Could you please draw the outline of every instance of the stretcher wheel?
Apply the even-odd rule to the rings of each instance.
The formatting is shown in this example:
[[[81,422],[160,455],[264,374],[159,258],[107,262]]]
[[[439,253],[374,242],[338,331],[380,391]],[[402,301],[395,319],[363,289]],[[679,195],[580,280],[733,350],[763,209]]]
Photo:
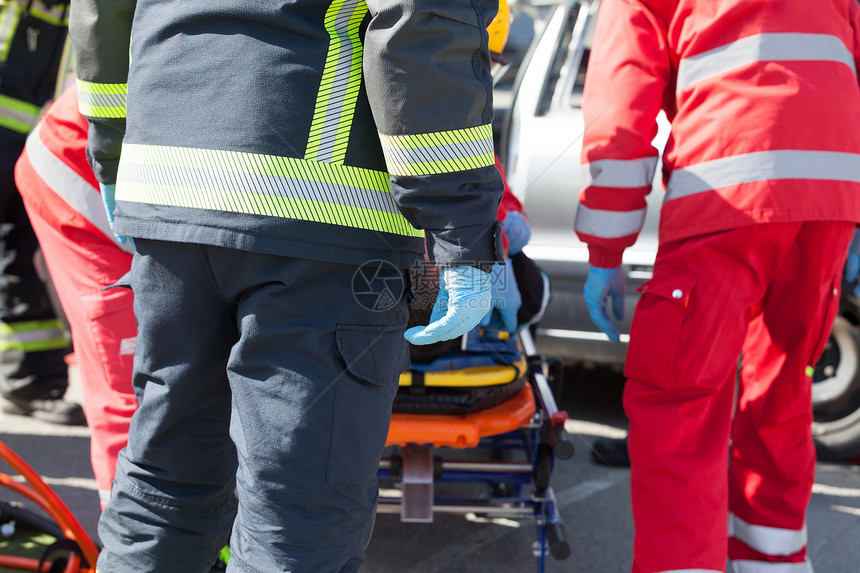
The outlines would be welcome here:
[[[569,544],[562,524],[548,524],[545,529],[547,544],[550,550],[550,554],[557,560],[563,560],[569,557],[571,553],[571,549]]]
[[[563,425],[555,425],[550,429],[549,436],[549,440],[555,454],[559,459],[564,460],[570,459],[574,454],[574,445],[570,440],[565,428]]]

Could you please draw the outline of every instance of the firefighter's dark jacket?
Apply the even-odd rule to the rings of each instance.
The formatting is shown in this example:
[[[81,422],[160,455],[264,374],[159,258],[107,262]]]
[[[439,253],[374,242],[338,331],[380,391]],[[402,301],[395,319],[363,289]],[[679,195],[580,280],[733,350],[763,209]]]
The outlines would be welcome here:
[[[405,268],[421,257],[426,245],[432,261],[444,265],[487,265],[499,259],[497,211],[503,185],[494,164],[492,141],[492,93],[486,26],[497,10],[494,0],[404,0],[298,0],[280,3],[257,0],[208,0],[204,2],[168,2],[156,0],[74,0],[70,25],[82,112],[91,122],[89,153],[96,175],[104,183],[117,182],[116,233],[129,236],[193,242],[353,264],[380,259]]]
[[[69,2],[46,0],[0,0],[0,135],[6,144],[23,147],[26,137],[38,118],[42,107],[53,97],[56,88],[57,76],[66,38],[69,14]]]

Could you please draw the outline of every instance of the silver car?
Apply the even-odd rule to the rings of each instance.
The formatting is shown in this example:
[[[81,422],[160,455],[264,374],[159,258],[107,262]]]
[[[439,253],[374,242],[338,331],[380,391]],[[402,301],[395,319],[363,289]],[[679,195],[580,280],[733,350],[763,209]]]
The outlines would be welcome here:
[[[657,247],[657,225],[663,193],[658,171],[648,202],[648,215],[638,241],[623,254],[628,277],[621,345],[613,343],[591,323],[582,294],[588,267],[588,251],[572,231],[579,191],[586,183],[580,164],[581,137],[585,129],[580,104],[593,31],[600,1],[574,1],[541,7],[540,17],[534,20],[535,38],[523,59],[510,92],[499,98],[508,103],[499,120],[499,150],[512,190],[520,198],[531,221],[533,236],[525,251],[551,276],[553,299],[538,329],[537,345],[544,355],[557,356],[567,362],[599,364],[619,369],[623,367],[630,323],[638,296],[636,289],[650,278]],[[860,376],[858,366],[858,324],[860,320],[860,300],[850,295],[843,296],[843,311],[834,325],[833,333],[814,374],[814,431],[821,458],[837,459],[860,456]],[[667,119],[660,117],[655,147],[662,150],[670,128]],[[850,293],[854,285],[845,285],[843,292]]]

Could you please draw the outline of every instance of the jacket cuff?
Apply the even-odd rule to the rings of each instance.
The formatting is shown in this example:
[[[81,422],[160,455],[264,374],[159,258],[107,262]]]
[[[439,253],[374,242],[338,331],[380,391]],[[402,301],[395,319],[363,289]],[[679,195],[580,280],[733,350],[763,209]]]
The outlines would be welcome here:
[[[102,118],[87,118],[89,124],[88,143],[86,151],[87,157],[98,181],[104,184],[115,184],[125,130],[125,119],[115,118],[108,119]]]
[[[589,263],[591,266],[603,268],[616,268],[622,264],[623,250],[617,251],[595,246],[589,245]]]
[[[493,223],[439,230],[427,230],[426,235],[427,251],[431,264],[444,267],[471,266],[489,272],[495,263],[504,264],[501,225],[497,221]]]

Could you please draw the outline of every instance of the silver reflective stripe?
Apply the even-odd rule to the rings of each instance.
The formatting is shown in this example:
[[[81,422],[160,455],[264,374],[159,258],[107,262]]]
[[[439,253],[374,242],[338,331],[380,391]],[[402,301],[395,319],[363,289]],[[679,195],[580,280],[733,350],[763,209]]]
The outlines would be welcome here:
[[[362,47],[360,35],[360,27],[367,12],[367,4],[362,0],[336,0],[328,7],[324,23],[330,37],[330,43],[319,90],[305,156],[305,160],[339,163],[344,163],[349,137],[362,80]]]
[[[729,536],[738,539],[751,548],[763,554],[775,556],[786,556],[795,554],[807,546],[807,530],[805,525],[799,530],[795,530],[750,524],[733,514],[729,514],[728,530]]]
[[[694,56],[682,59],[679,64],[676,93],[680,92],[691,84],[702,80],[754,62],[779,61],[827,61],[843,63],[850,67],[856,76],[856,70],[852,54],[839,38],[825,34],[775,33],[750,36]]]
[[[665,201],[727,186],[759,181],[789,179],[826,180],[843,181],[860,183],[860,154],[837,152],[798,150],[773,150],[726,157],[705,162],[674,171],[668,183]]]
[[[0,341],[9,342],[19,342],[24,343],[42,341],[51,341],[65,338],[65,332],[61,329],[48,329],[38,330],[14,331],[14,324],[10,325],[3,323],[13,330],[0,332]]]
[[[347,181],[337,182],[321,181],[288,175],[268,174],[256,172],[239,172],[214,169],[203,165],[197,166],[188,165],[178,166],[149,165],[138,161],[139,155],[133,152],[132,145],[128,144],[123,147],[122,175],[119,184],[125,189],[131,189],[134,185],[157,187],[173,191],[176,196],[187,193],[188,203],[176,202],[177,206],[213,208],[203,203],[199,205],[194,204],[194,191],[199,190],[203,195],[216,197],[228,193],[240,198],[244,194],[309,200],[327,204],[338,204],[394,214],[400,214],[390,194],[372,189],[352,185]],[[124,194],[120,200],[133,200]],[[225,203],[223,210],[231,210]]]
[[[492,129],[490,124],[455,130],[409,135],[379,135],[389,172],[393,175],[408,176],[433,175],[488,167],[495,164]]]
[[[47,148],[40,138],[41,124],[38,124],[34,131],[29,136],[26,144],[27,156],[34,169],[41,179],[58,195],[76,211],[96,227],[106,236],[110,238],[123,250],[132,254],[135,250],[129,244],[124,245],[117,242],[107,218],[100,194],[91,184],[80,176]]]
[[[813,569],[811,563],[807,562],[797,563],[788,563],[770,562],[746,560],[736,560],[731,562],[734,573],[813,573]]]
[[[632,211],[614,211],[591,209],[579,203],[575,220],[575,231],[600,238],[619,238],[639,233],[643,225],[646,214],[646,208]]]
[[[676,569],[674,570],[670,570],[658,572],[659,573],[723,573],[719,570],[701,569]]]
[[[98,93],[89,91],[79,90],[79,99],[88,106],[94,108],[126,108],[127,96],[125,93]]]
[[[629,160],[618,160],[608,159],[595,161],[582,165],[586,175],[586,184],[603,187],[634,188],[650,186],[657,166],[658,156]]]

